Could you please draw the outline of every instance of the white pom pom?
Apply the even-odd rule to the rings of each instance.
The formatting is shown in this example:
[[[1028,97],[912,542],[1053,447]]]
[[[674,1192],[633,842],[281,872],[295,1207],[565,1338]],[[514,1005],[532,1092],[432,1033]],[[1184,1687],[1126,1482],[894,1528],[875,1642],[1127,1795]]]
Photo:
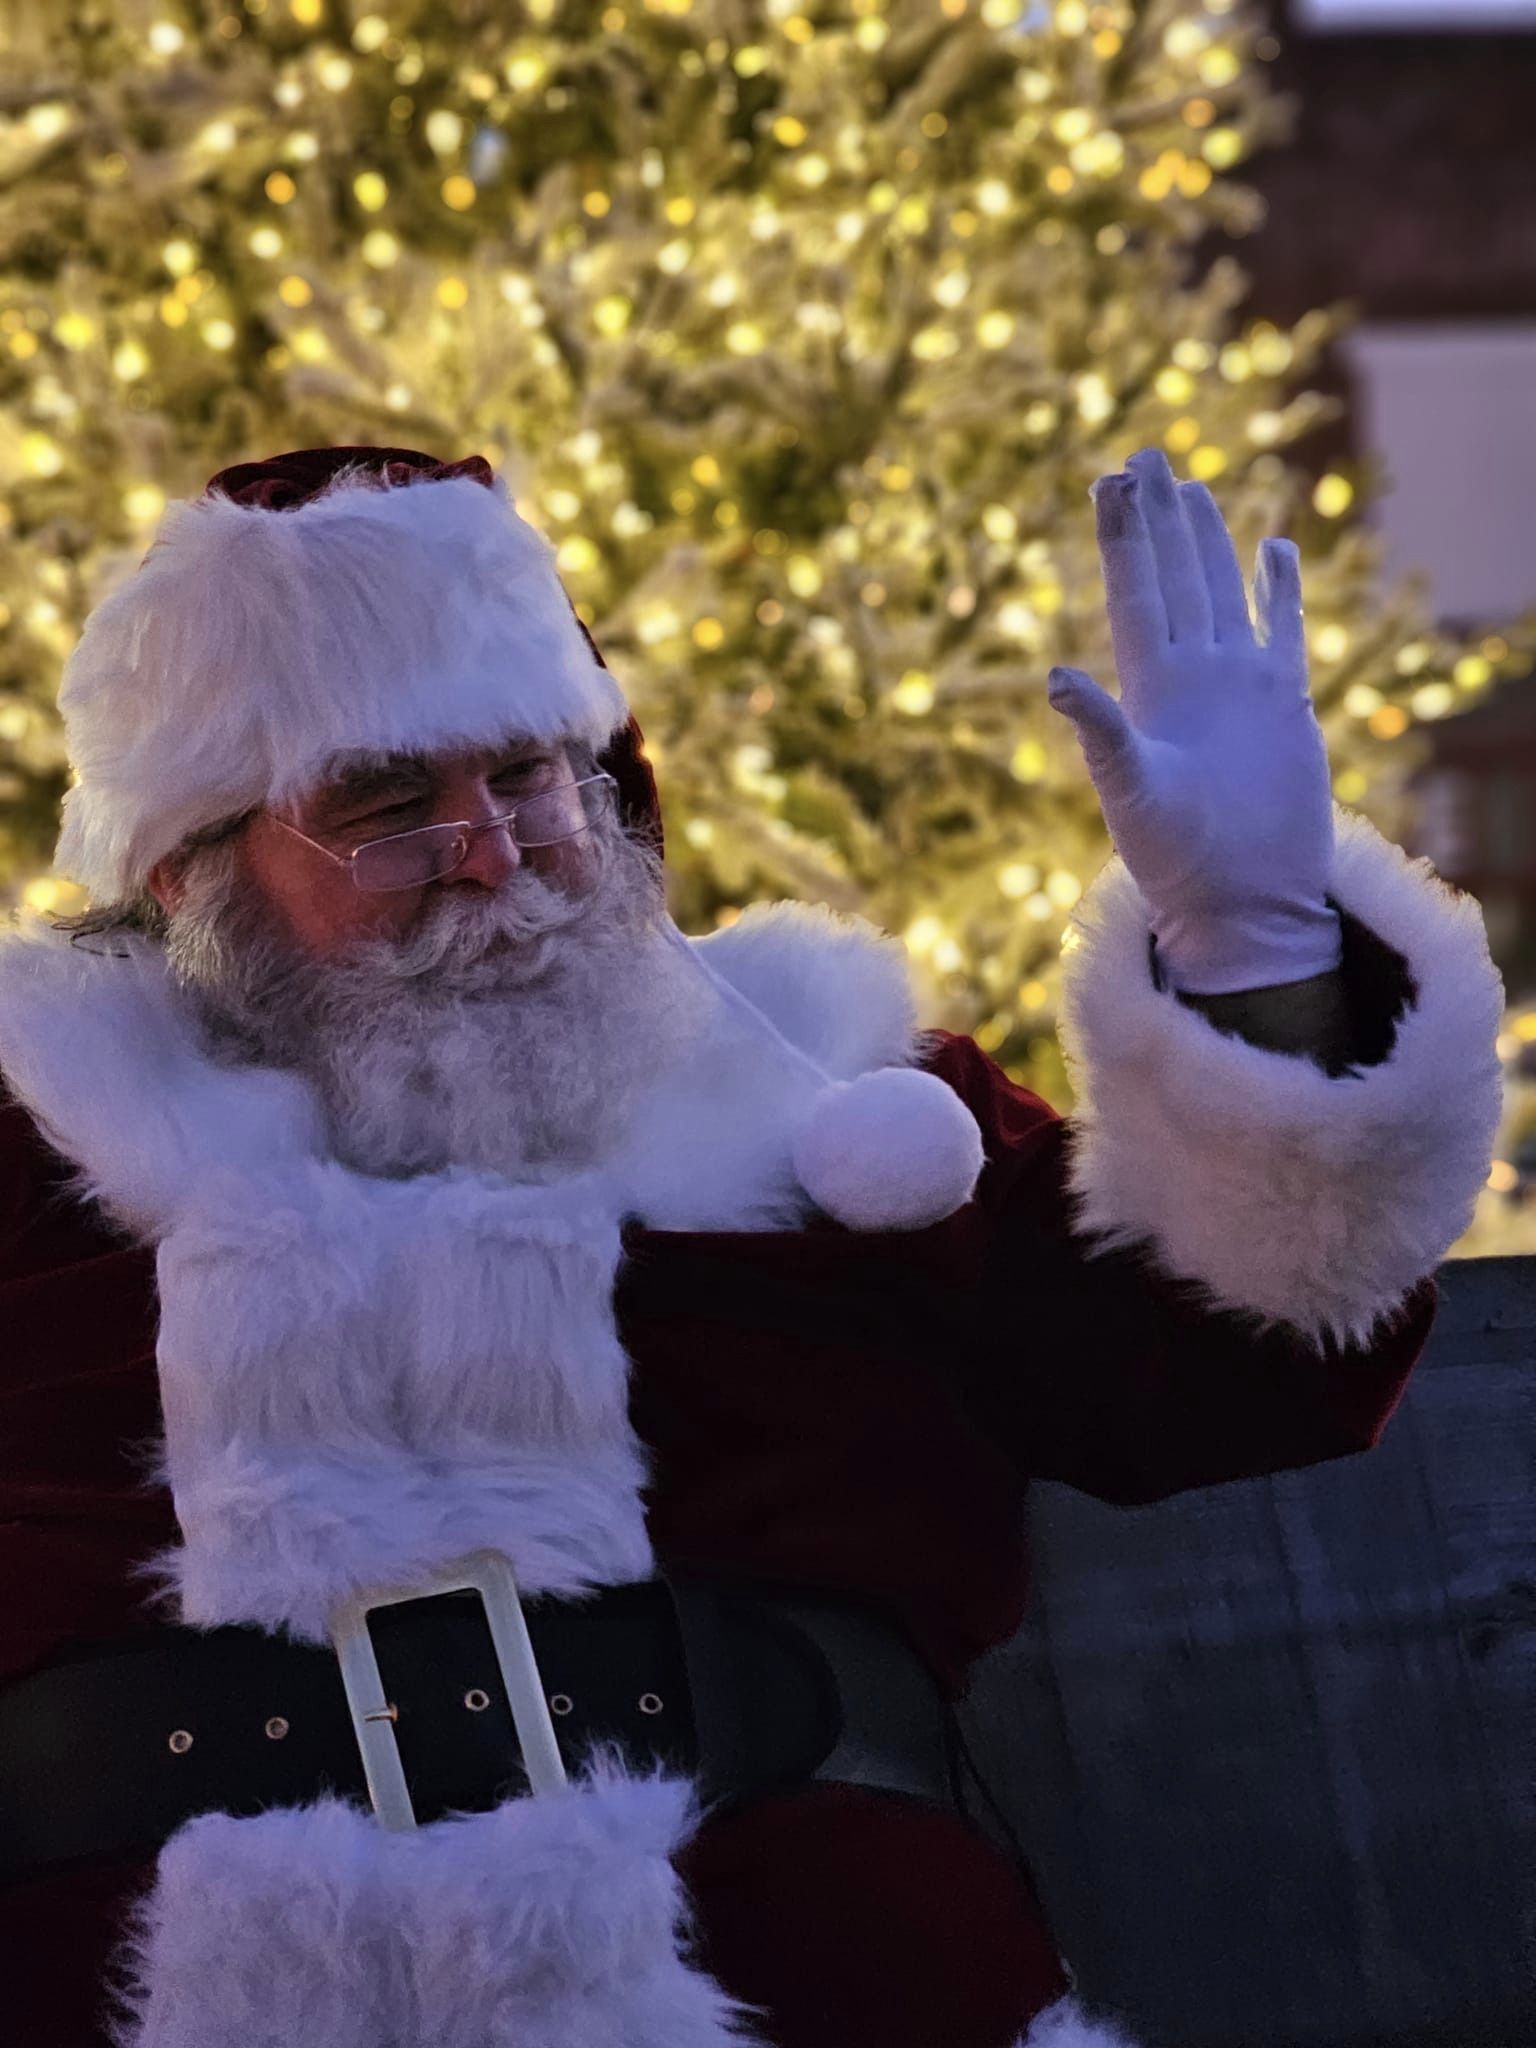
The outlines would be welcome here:
[[[886,1068],[829,1086],[817,1099],[792,1148],[795,1176],[818,1207],[849,1228],[868,1231],[918,1229],[944,1219],[971,1197],[984,1160],[982,1138],[974,1118],[952,1089],[935,1076],[915,1069]]]

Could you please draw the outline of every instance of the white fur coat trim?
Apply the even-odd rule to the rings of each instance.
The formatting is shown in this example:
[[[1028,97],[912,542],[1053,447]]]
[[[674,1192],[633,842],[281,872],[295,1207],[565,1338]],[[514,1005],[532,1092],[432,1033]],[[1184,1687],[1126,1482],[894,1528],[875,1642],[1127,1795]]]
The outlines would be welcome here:
[[[403,1182],[373,1180],[326,1162],[278,1174],[209,1173],[157,1249],[165,1466],[185,1540],[166,1562],[192,1623],[248,1621],[323,1641],[327,1614],[339,1599],[402,1583],[484,1546],[504,1551],[524,1592],[563,1592],[650,1575],[640,1493],[647,1468],[626,1416],[627,1362],[615,1329],[610,1301],[620,1249],[617,1225],[583,1184],[523,1189],[456,1172]]]
[[[758,2040],[741,2007],[687,1961],[686,1898],[668,1859],[694,1824],[688,1788],[672,1779],[626,1777],[598,1763],[588,1780],[483,1814],[446,1819],[411,1834],[385,1834],[369,1816],[337,1801],[241,1819],[211,1813],[188,1823],[161,1853],[158,1886],[141,1911],[127,1963],[120,2048],[718,2048]]]
[[[156,861],[191,831],[261,803],[280,804],[312,788],[334,754],[360,749],[423,751],[503,744],[514,738],[583,738],[596,750],[627,719],[627,706],[613,676],[594,659],[559,581],[552,544],[517,513],[505,485],[465,478],[343,489],[279,512],[215,496],[172,504],[143,563],[95,606],[66,665],[59,700],[78,783],[66,792],[56,864],[103,902],[126,900]]]
[[[749,906],[733,924],[691,943],[696,954],[769,1018],[779,1031],[835,1080],[846,1081],[875,1068],[912,1063],[916,1055],[917,1021],[908,958],[903,943],[864,919],[840,915],[824,907],[782,902]]]
[[[1309,1059],[1270,1052],[1221,1031],[1151,981],[1146,907],[1124,863],[1114,858],[1079,902],[1065,962],[1061,1036],[1077,1099],[1071,1179],[1076,1227],[1100,1250],[1145,1243],[1164,1272],[1203,1284],[1213,1305],[1297,1328],[1313,1340],[1364,1341],[1465,1230],[1489,1169],[1501,1108],[1501,1069],[1495,1046],[1504,996],[1477,904],[1383,838],[1365,818],[1337,807],[1333,898],[1406,959],[1419,993],[1397,1023],[1395,1044],[1383,1063],[1333,1078]]]
[[[653,1567],[642,1514],[645,1457],[627,1422],[627,1369],[611,1312],[624,1215],[667,1229],[792,1227],[808,1207],[792,1171],[792,1138],[822,1082],[911,1057],[912,1005],[901,948],[869,927],[778,905],[699,945],[698,1033],[601,1169],[541,1187],[458,1169],[396,1181],[363,1175],[323,1156],[322,1117],[312,1091],[297,1075],[212,1064],[157,948],[134,944],[125,957],[77,947],[39,923],[0,940],[0,1070],[58,1149],[77,1164],[79,1186],[156,1248],[161,1318],[158,1357],[166,1430],[164,1466],[186,1540],[162,1565],[192,1623],[250,1622],[320,1641],[337,1600],[402,1583],[486,1546],[506,1552],[525,1592],[567,1593],[647,1576]],[[716,983],[740,975],[749,1004],[727,1003]]]

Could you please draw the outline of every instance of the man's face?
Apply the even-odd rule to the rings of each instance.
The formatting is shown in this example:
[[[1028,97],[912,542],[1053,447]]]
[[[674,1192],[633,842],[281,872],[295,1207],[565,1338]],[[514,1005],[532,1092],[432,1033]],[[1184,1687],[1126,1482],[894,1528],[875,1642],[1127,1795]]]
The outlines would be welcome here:
[[[590,832],[545,847],[521,850],[505,826],[475,834],[464,862],[445,877],[386,894],[360,890],[341,861],[366,842],[437,823],[480,822],[502,816],[521,800],[577,778],[565,748],[557,744],[529,742],[497,749],[476,749],[432,755],[364,758],[331,777],[319,790],[281,814],[256,813],[244,830],[240,852],[245,875],[298,950],[312,959],[325,959],[361,939],[405,940],[435,904],[493,897],[524,872],[566,895],[580,896],[595,862]],[[162,862],[149,878],[157,899],[174,907],[177,891],[170,865]],[[278,823],[278,815],[306,837],[302,840]],[[307,838],[337,857],[329,861]]]
[[[668,940],[660,863],[649,844],[623,830],[613,812],[550,846],[519,850],[504,826],[475,835],[464,863],[445,877],[389,894],[360,891],[341,862],[360,845],[432,824],[480,823],[587,773],[582,752],[528,745],[448,753],[417,762],[371,757],[292,808],[290,823],[336,857],[330,860],[265,813],[253,815],[236,835],[197,850],[182,868],[167,860],[149,881],[167,911],[166,958],[221,1057],[299,1070],[319,1092],[336,1156],[362,1172],[403,1175],[462,1164],[526,1179],[599,1157],[633,1102],[686,1041],[698,1000],[693,968]],[[568,823],[580,819],[579,799],[566,799]]]

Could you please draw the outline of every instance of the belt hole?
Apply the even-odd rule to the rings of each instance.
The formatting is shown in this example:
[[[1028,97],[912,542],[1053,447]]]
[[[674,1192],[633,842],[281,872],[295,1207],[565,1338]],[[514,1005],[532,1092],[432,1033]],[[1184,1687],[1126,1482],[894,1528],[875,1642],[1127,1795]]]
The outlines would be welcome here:
[[[470,1688],[464,1696],[463,1704],[469,1711],[478,1713],[486,1710],[490,1704],[490,1695],[482,1688]]]
[[[641,1714],[654,1715],[660,1713],[664,1710],[664,1703],[660,1696],[650,1691],[641,1695],[638,1703]]]
[[[168,1739],[168,1747],[173,1754],[182,1755],[188,1752],[193,1745],[193,1735],[185,1729],[177,1729],[171,1733]]]
[[[279,1741],[285,1738],[291,1729],[287,1719],[281,1716],[273,1716],[264,1723],[264,1733],[268,1740]]]
[[[558,1716],[567,1716],[574,1710],[574,1703],[571,1697],[563,1693],[556,1693],[549,1696],[549,1706],[552,1714]]]

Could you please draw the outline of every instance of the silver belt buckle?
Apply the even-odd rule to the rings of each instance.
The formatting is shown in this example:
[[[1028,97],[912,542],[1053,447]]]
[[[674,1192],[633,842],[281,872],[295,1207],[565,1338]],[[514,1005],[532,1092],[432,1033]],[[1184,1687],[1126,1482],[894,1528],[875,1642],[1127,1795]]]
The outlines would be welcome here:
[[[568,1782],[510,1563],[501,1552],[482,1549],[405,1589],[374,1592],[339,1603],[331,1615],[329,1628],[362,1761],[370,1800],[381,1825],[389,1831],[410,1831],[418,1826],[394,1731],[396,1708],[388,1701],[365,1617],[373,1609],[469,1589],[480,1595],[532,1793],[559,1790]]]

